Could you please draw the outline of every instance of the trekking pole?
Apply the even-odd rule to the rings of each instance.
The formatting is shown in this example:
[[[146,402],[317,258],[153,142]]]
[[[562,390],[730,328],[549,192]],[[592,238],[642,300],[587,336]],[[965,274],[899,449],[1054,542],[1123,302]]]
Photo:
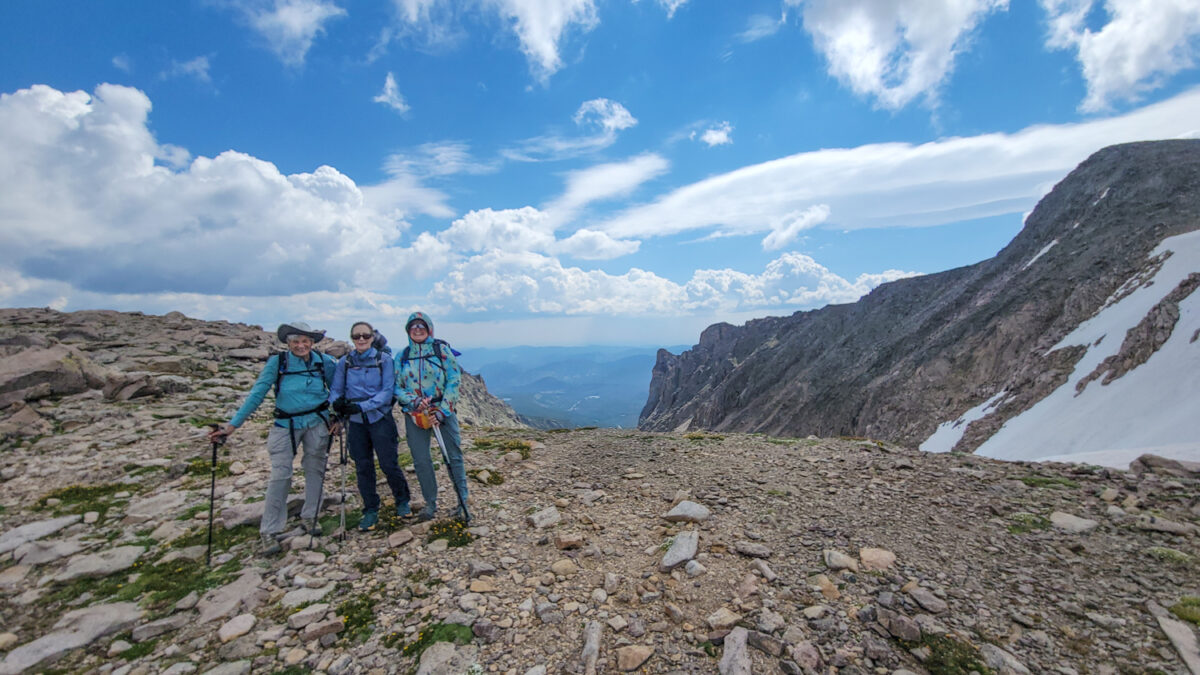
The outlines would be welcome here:
[[[446,446],[440,431],[440,424],[436,414],[431,415],[433,420],[432,429],[436,438],[451,481],[454,486],[458,500],[464,524],[469,524],[471,518],[463,491],[455,477]],[[465,484],[465,464],[463,468],[463,481]]]
[[[226,441],[226,436],[220,435],[212,436],[211,447],[212,452],[211,461],[210,510],[209,508],[208,529],[207,545],[206,554],[206,566],[211,568],[211,553],[213,537],[213,529],[215,497],[215,482],[218,457],[218,448]],[[215,432],[219,430],[219,425],[210,423],[209,427]]]
[[[318,505],[310,525],[308,533],[309,537],[308,549],[312,550],[314,546],[316,535],[314,533],[319,531],[319,523],[320,513],[324,503],[324,470],[322,476],[321,496],[318,501]],[[327,469],[328,456],[333,444],[333,434],[329,433],[327,440],[327,445],[325,451],[325,465]],[[335,420],[340,419],[335,416]]]
[[[340,430],[339,439],[339,461],[342,467],[341,474],[340,526],[339,540],[346,541],[346,477],[348,460],[346,446],[346,437],[347,431],[344,423]]]

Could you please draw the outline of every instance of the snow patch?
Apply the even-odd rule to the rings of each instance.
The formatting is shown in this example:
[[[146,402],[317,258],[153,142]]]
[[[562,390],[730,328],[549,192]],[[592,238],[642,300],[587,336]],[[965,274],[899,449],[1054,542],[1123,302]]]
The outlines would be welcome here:
[[[1096,206],[1106,197],[1109,192],[1110,188],[1106,187],[1100,196],[1093,202],[1092,206]]]
[[[1177,459],[1200,462],[1200,414],[1196,413],[1200,390],[1200,342],[1192,343],[1189,338],[1200,328],[1200,291],[1179,302],[1180,317],[1169,340],[1143,364],[1105,386],[1094,381],[1077,395],[1075,386],[1106,358],[1119,351],[1126,333],[1189,274],[1200,271],[1200,231],[1169,237],[1151,255],[1173,251],[1153,277],[1153,284],[1144,284],[1081,324],[1050,351],[1077,344],[1088,349],[1064,384],[1022,414],[1009,420],[976,450],[976,454],[1007,460],[1038,461],[1079,461],[1124,468],[1141,454],[1159,449]]]
[[[942,453],[951,451],[956,444],[960,441],[968,425],[972,422],[986,416],[999,404],[1006,392],[1002,391],[981,404],[969,410],[957,419],[952,421],[940,424],[933,434],[920,445],[919,450],[926,452]]]
[[[1028,269],[1031,266],[1041,257],[1055,246],[1058,242],[1057,239],[1048,244],[1023,266],[1022,270]]]

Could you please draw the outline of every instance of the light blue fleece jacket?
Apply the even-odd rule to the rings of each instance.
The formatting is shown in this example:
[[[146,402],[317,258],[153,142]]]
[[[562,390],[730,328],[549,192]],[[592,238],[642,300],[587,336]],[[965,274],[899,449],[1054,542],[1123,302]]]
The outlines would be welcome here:
[[[280,388],[275,407],[285,412],[298,412],[318,407],[327,400],[329,387],[332,383],[336,364],[331,357],[312,351],[307,362],[288,351],[270,357],[251,389],[247,397],[231,421],[232,426],[241,427],[264,401],[268,391],[272,390],[278,375],[279,359],[286,358],[285,375],[280,377]],[[295,429],[305,429],[325,422],[317,413],[311,413],[290,419]],[[275,420],[277,426],[288,427],[288,420]],[[320,363],[312,363],[319,358]]]
[[[394,362],[390,353],[380,353],[376,348],[372,347],[361,353],[353,350],[338,361],[328,399],[331,404],[343,395],[349,401],[359,404],[364,413],[352,415],[349,420],[359,423],[373,423],[391,413],[395,383]]]

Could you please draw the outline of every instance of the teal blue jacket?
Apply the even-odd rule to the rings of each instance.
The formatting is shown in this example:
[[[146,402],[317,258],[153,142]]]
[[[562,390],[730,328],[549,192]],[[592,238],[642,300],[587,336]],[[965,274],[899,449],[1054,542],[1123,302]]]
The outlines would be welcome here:
[[[280,389],[275,403],[277,408],[285,412],[297,412],[314,409],[327,401],[337,362],[326,355],[313,351],[308,361],[301,360],[290,352],[284,352],[270,357],[251,389],[249,394],[231,421],[232,426],[240,427],[257,409],[265,399],[267,392],[273,389],[279,372],[279,358],[286,357],[285,374],[280,378]],[[291,422],[296,429],[304,429],[326,422],[316,412],[292,418]],[[288,427],[287,420],[277,420],[275,425]],[[322,359],[318,365],[311,362],[316,358]]]

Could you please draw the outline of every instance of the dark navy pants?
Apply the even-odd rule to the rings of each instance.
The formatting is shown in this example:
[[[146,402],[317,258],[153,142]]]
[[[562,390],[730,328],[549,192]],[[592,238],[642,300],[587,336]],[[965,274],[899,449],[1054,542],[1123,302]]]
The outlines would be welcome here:
[[[366,424],[348,422],[347,439],[350,455],[355,463],[358,489],[362,498],[364,511],[379,511],[380,500],[376,487],[375,459],[377,458],[397,505],[408,504],[410,499],[410,489],[397,460],[398,432],[394,419],[389,413],[374,423]]]

